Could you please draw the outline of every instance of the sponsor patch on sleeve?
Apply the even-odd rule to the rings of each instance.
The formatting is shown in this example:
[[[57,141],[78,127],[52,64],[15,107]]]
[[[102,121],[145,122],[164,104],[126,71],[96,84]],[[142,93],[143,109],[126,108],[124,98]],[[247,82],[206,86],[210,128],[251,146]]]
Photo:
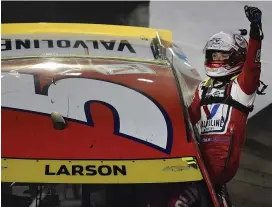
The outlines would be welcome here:
[[[260,62],[261,54],[261,49],[258,49],[256,53],[255,60],[255,61],[253,62],[258,63]]]

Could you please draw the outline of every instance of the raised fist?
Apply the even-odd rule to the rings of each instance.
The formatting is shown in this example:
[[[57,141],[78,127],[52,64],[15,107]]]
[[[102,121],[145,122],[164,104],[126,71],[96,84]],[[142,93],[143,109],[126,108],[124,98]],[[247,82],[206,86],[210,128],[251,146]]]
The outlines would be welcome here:
[[[261,22],[262,14],[261,10],[256,7],[245,6],[244,8],[245,12],[246,15],[248,19],[251,23],[260,24]]]

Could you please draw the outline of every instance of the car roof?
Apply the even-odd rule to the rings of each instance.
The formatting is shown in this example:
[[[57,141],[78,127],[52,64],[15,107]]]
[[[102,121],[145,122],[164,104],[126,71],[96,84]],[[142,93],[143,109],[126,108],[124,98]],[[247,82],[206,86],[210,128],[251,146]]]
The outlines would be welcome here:
[[[94,56],[107,57],[132,58],[132,59],[143,60],[156,61],[155,52],[151,47],[158,35],[162,40],[162,44],[171,44],[172,40],[172,33],[167,30],[159,30],[148,28],[106,25],[87,24],[41,23],[20,23],[18,24],[2,24],[2,58],[29,56],[54,56],[58,55],[94,57]]]

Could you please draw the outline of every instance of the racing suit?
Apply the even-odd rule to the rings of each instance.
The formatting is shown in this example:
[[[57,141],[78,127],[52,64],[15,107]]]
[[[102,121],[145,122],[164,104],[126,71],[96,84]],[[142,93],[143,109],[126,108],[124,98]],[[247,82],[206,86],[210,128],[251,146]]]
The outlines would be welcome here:
[[[261,65],[260,60],[263,35],[261,23],[261,12],[258,8],[245,6],[244,8],[247,17],[251,23],[250,28],[250,37],[247,52],[246,61],[240,74],[222,78],[212,78],[202,82],[195,91],[195,95],[191,104],[188,109],[192,124],[195,125],[200,121],[200,149],[210,178],[217,193],[227,190],[222,186],[233,178],[237,171],[239,166],[240,158],[246,134],[246,126],[248,115],[253,109],[253,104],[258,90],[261,70]],[[167,206],[162,204],[163,197],[166,197],[168,207],[195,206],[201,206],[202,202],[201,197],[204,191],[196,189],[201,189],[193,184],[177,183],[176,187],[172,186],[166,193],[157,188],[157,194],[155,190],[149,190],[149,193],[153,192],[155,195],[148,196],[149,200],[149,206],[154,207]]]
[[[259,85],[259,81],[261,69],[260,57],[261,43],[259,39],[250,38],[248,48],[247,57],[241,73],[223,80],[211,79],[201,82],[196,90],[193,101],[188,109],[193,126],[200,121],[201,134],[200,147],[201,152],[212,183],[216,191],[221,190],[223,185],[232,179],[238,170],[241,153],[245,139],[248,114],[253,108],[253,103],[255,99]],[[201,196],[203,192],[199,193],[197,189],[193,185],[184,183],[171,186],[172,189],[160,188],[149,190],[149,193],[153,193],[156,195],[149,195],[149,207],[165,207],[165,198],[168,207],[191,206],[189,207],[201,206]]]
[[[209,79],[200,83],[199,87],[196,89],[194,98],[188,110],[191,118],[192,124],[195,125],[200,119],[200,128],[201,132],[200,139],[200,149],[210,178],[215,188],[219,187],[231,180],[237,172],[239,165],[241,153],[245,139],[246,133],[246,126],[248,114],[252,109],[259,83],[261,68],[260,58],[261,44],[261,39],[250,37],[249,42],[246,60],[241,73],[237,76],[221,81],[214,79]]]

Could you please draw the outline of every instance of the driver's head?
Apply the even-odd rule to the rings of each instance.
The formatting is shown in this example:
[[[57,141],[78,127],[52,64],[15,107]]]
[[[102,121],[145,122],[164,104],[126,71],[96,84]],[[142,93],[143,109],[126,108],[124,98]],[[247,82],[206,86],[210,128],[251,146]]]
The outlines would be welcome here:
[[[236,34],[230,34],[221,32],[212,36],[208,41],[204,49],[205,59],[205,65],[206,75],[213,78],[220,77],[230,76],[232,74],[238,74],[242,69],[246,58],[248,42],[240,35]]]

